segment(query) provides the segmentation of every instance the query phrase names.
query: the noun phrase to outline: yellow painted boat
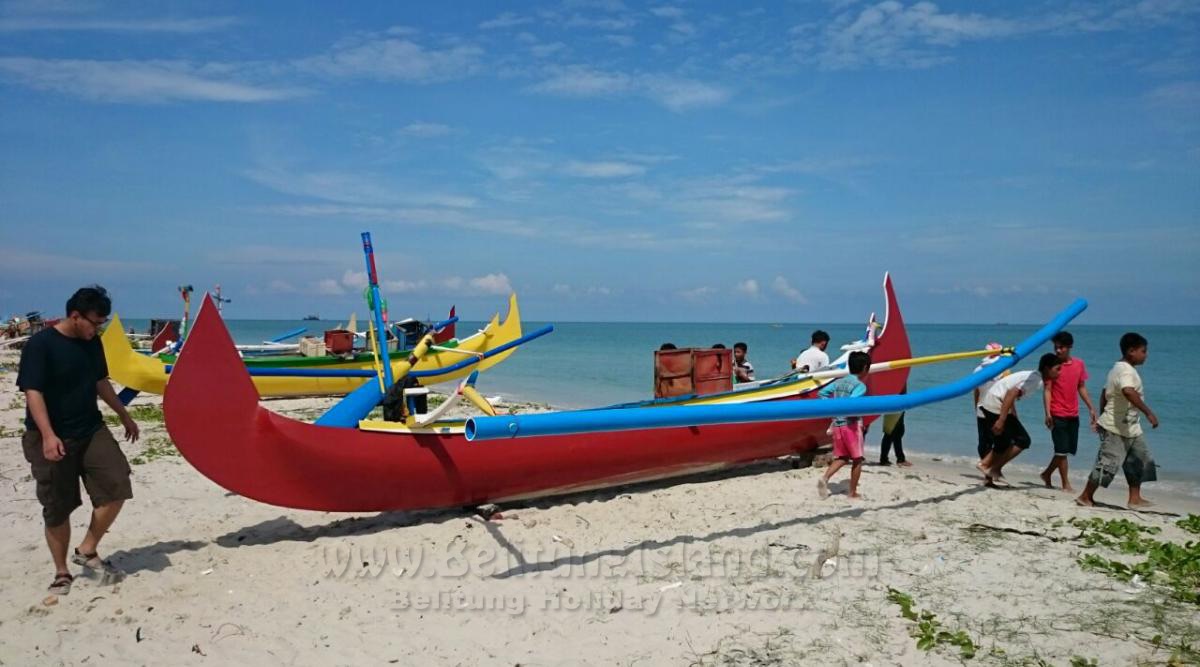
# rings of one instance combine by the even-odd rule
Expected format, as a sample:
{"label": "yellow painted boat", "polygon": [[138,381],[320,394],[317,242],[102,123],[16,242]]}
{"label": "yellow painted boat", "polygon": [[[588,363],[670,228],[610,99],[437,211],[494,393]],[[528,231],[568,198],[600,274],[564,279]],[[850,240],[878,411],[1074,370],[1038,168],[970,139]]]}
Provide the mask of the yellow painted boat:
{"label": "yellow painted boat", "polygon": [[[110,377],[124,387],[147,393],[163,394],[169,377],[162,359],[139,353],[133,349],[116,314],[101,336]],[[482,354],[520,338],[522,333],[517,297],[514,293],[510,298],[507,316],[502,323],[497,312],[484,329],[471,336],[458,340],[452,351],[435,350],[428,353],[413,369],[420,371],[435,371],[453,366],[477,353]],[[359,377],[296,377],[256,376],[252,379],[261,397],[332,395],[348,394],[370,379]],[[434,384],[464,377],[473,371],[491,368],[515,352],[515,348],[491,356],[479,363],[438,375],[422,378],[422,384]],[[373,370],[371,361],[344,361],[331,357],[328,363],[322,363],[318,368],[334,370]],[[392,358],[393,370],[406,360],[406,353],[394,354]]]}

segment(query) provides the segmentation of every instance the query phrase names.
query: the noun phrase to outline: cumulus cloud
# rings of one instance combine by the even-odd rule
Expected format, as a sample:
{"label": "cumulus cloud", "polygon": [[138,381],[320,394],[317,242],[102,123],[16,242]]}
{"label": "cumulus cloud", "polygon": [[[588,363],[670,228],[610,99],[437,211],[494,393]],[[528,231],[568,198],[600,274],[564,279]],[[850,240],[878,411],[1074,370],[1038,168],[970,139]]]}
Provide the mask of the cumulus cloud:
{"label": "cumulus cloud", "polygon": [[738,283],[735,288],[736,291],[751,298],[756,298],[760,297],[760,289],[757,280],[753,279],[748,279]]}
{"label": "cumulus cloud", "polygon": [[807,298],[797,289],[791,286],[787,279],[782,276],[777,276],[772,283],[772,290],[787,300],[793,303],[802,304],[808,303]]}
{"label": "cumulus cloud", "polygon": [[330,296],[341,295],[346,293],[339,281],[335,279],[322,279],[316,283],[313,290],[316,295]]}
{"label": "cumulus cloud", "polygon": [[508,278],[504,273],[496,273],[474,278],[469,281],[471,287],[481,291],[486,294],[501,295],[507,295],[513,291]]}
{"label": "cumulus cloud", "polygon": [[348,269],[344,273],[341,279],[341,285],[347,288],[356,289],[361,289],[367,287],[369,283],[369,279],[365,271],[358,272]]}

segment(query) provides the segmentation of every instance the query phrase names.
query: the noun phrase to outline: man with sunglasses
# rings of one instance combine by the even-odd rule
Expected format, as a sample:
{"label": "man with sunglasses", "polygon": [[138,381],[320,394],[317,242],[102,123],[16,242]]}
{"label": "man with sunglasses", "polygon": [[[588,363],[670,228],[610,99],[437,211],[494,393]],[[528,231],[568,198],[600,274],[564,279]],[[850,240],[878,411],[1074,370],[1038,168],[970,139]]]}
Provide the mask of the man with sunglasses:
{"label": "man with sunglasses", "polygon": [[139,429],[117,397],[111,385],[99,333],[111,311],[111,301],[103,287],[95,285],[78,289],[66,304],[66,317],[30,338],[23,349],[16,385],[26,394],[26,431],[22,441],[24,454],[31,467],[43,513],[46,538],[56,570],[49,592],[60,595],[68,594],[73,580],[67,561],[71,535],[70,514],[82,504],[79,485],[82,480],[93,506],[89,528],[69,560],[111,581],[121,574],[97,555],[98,544],[119,513],[124,501],[132,497],[129,464],[97,408],[98,396],[119,415],[128,441],[137,441]]}

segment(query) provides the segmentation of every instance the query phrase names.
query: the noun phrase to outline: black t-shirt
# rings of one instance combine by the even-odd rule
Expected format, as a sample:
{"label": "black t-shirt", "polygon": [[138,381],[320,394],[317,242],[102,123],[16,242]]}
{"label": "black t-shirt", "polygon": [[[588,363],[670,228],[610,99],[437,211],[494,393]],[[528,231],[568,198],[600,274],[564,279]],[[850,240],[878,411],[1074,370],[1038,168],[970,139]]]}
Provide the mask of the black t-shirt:
{"label": "black t-shirt", "polygon": [[[88,340],[65,336],[52,326],[30,337],[22,351],[16,385],[23,391],[36,389],[44,395],[51,425],[58,437],[64,439],[84,438],[93,434],[102,424],[102,417],[97,405],[96,382],[109,376],[101,341],[98,336]],[[26,428],[36,431],[37,425],[27,407],[26,414]]]}

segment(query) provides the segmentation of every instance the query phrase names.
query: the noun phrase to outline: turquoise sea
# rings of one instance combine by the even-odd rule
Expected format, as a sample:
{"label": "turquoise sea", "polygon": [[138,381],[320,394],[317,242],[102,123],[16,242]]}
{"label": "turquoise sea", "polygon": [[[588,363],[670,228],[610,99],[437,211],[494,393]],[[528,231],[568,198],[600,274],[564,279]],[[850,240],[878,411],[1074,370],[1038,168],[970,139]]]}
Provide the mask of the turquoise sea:
{"label": "turquoise sea", "polygon": [[[554,323],[555,331],[524,346],[508,360],[482,375],[478,386],[485,395],[542,402],[565,408],[591,407],[652,397],[653,351],[668,340],[681,347],[746,342],[759,380],[782,374],[789,370],[789,360],[806,347],[814,324],[562,322]],[[1160,418],[1160,427],[1152,431],[1143,419],[1150,445],[1160,465],[1160,478],[1180,482],[1200,492],[1200,454],[1197,380],[1200,376],[1200,330],[1190,327],[1156,326],[1131,327],[1090,325],[1069,328],[1076,340],[1074,355],[1086,361],[1090,376],[1087,386],[1097,407],[1105,376],[1119,355],[1118,340],[1124,332],[1135,329],[1150,340],[1148,361],[1141,369],[1148,403]],[[925,453],[973,456],[976,436],[970,396],[911,410],[906,417],[907,447]],[[1037,330],[1037,325],[963,325],[907,324],[914,355],[978,349],[991,341],[1013,345]],[[227,323],[238,343],[256,343],[303,325],[314,335],[338,325],[332,321],[231,320]],[[1041,424],[1041,405],[1027,398],[1018,408],[1035,442],[1020,462],[1041,465],[1050,459],[1050,436]],[[975,360],[913,368],[909,384],[913,391],[954,380],[973,371]],[[1087,432],[1081,433],[1080,453],[1072,463],[1077,479],[1095,458],[1096,437]],[[833,337],[831,348],[862,336],[863,324],[821,324]],[[1021,363],[1019,369],[1036,368],[1036,356],[1053,350],[1049,344]],[[480,322],[459,322],[458,333],[464,336],[482,326]],[[523,327],[529,332],[548,323],[527,321]],[[135,320],[127,323],[143,331],[148,323]]]}

